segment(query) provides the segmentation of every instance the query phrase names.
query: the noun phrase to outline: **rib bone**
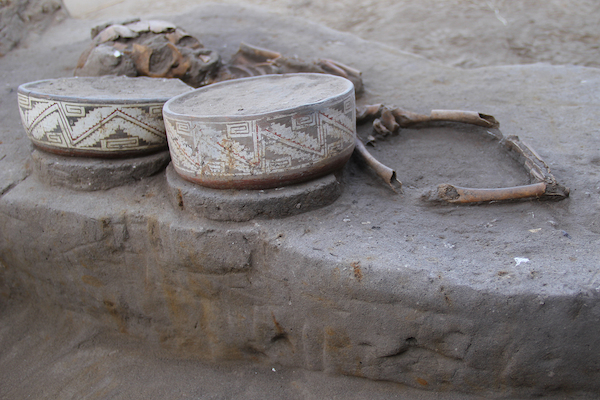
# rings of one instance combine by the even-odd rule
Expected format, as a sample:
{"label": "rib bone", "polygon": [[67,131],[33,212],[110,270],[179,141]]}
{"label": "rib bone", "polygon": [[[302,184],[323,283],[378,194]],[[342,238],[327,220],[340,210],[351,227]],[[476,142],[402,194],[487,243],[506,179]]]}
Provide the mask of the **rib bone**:
{"label": "rib bone", "polygon": [[[374,129],[379,135],[384,136],[397,132],[400,127],[409,127],[418,123],[437,121],[448,121],[472,124],[491,129],[488,133],[495,138],[524,166],[531,178],[532,184],[514,187],[486,189],[460,187],[449,184],[438,185],[437,190],[426,193],[422,198],[426,200],[456,203],[466,203],[500,201],[534,198],[550,200],[560,200],[569,196],[569,189],[559,184],[544,161],[532,148],[515,136],[510,136],[505,139],[498,128],[499,124],[493,116],[476,112],[457,110],[434,110],[428,115],[419,114],[398,108],[390,109],[380,104],[363,106],[357,110],[357,123],[363,122],[370,119],[374,119],[373,124]],[[379,176],[391,186],[396,177],[396,172],[375,159],[366,149],[360,140],[357,140],[356,151],[375,172]]]}

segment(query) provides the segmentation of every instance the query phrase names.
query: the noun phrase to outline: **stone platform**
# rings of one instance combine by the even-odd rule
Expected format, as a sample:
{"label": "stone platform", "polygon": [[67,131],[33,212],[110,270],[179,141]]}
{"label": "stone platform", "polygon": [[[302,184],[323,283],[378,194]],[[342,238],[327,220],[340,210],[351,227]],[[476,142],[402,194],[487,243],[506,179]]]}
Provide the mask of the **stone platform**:
{"label": "stone platform", "polygon": [[[528,182],[520,167],[478,128],[449,124],[416,127],[376,144],[372,154],[395,169],[404,184],[404,194],[395,194],[357,161],[351,160],[344,171],[342,196],[325,208],[281,219],[234,222],[213,221],[184,212],[171,204],[165,172],[109,191],[82,192],[53,186],[26,172],[30,148],[18,120],[15,91],[6,90],[1,99],[0,212],[0,280],[4,310],[23,300],[89,320],[96,331],[114,330],[113,345],[133,340],[174,360],[221,362],[235,360],[393,382],[424,390],[514,398],[552,394],[591,397],[600,390],[600,186],[598,182],[600,143],[598,128],[600,71],[590,68],[541,65],[483,68],[466,71],[444,67],[401,51],[298,20],[235,7],[207,6],[172,20],[227,57],[243,41],[307,59],[332,58],[362,70],[366,92],[360,103],[385,103],[424,113],[436,108],[471,109],[496,116],[505,135],[517,134],[542,155],[559,181],[572,189],[570,198],[561,202],[522,202],[468,206],[431,205],[422,201],[421,194],[441,182],[478,187],[510,186]],[[86,46],[89,23],[66,21],[49,37],[70,37],[52,47],[45,43],[8,54],[3,60],[2,80],[15,88],[25,81],[62,76]],[[11,370],[10,359],[3,357],[2,369]],[[46,59],[54,60],[50,68],[39,67]],[[363,138],[369,131],[369,126],[358,129]]]}
{"label": "stone platform", "polygon": [[103,159],[83,157],[72,157],[56,155],[39,150],[33,150],[30,159],[30,164],[34,173],[41,181],[54,186],[60,186],[75,190],[91,191],[106,190],[115,187],[133,183],[142,179],[153,175],[164,170],[170,161],[169,151],[164,151],[154,154],[137,157],[121,159]]}

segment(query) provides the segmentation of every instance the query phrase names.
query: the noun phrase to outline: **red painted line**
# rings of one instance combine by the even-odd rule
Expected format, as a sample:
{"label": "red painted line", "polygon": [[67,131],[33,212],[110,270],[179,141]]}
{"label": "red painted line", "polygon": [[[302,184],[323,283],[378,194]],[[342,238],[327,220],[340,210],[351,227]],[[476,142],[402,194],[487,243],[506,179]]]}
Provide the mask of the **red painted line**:
{"label": "red painted line", "polygon": [[175,144],[179,149],[186,159],[190,161],[191,163],[196,165],[201,168],[201,164],[191,159],[181,146],[180,147],[179,142],[178,140],[174,140]]}
{"label": "red painted line", "polygon": [[317,150],[288,138],[285,138],[278,134],[269,130],[270,129],[265,129],[265,130],[273,135],[278,137],[285,141],[288,141],[297,145],[305,149],[309,150],[313,152],[318,152],[321,150]]}
{"label": "red painted line", "polygon": [[47,117],[49,115],[47,115],[42,118],[42,115],[48,110],[54,106],[58,104],[57,103],[53,103],[42,111],[32,122],[30,125],[30,129],[29,131],[31,131],[31,129],[39,123],[38,119],[40,119],[40,121]]}
{"label": "red painted line", "polygon": [[352,132],[353,130],[352,128],[347,126],[340,122],[335,120],[334,118],[322,112],[318,112],[322,115],[328,119],[344,127],[350,131]]}
{"label": "red painted line", "polygon": [[153,127],[140,121],[134,117],[117,108],[107,116],[84,132],[80,135],[76,141],[79,141],[85,137],[90,132],[95,129],[102,124],[106,123],[108,119],[118,112],[119,112],[139,123],[142,127],[151,128],[151,130],[155,130],[157,129]]}
{"label": "red painted line", "polygon": [[247,161],[249,160],[245,157],[227,148],[219,142],[215,142],[216,144],[225,150],[225,151],[234,155],[245,161],[248,165],[252,165],[256,166],[260,164],[259,162]]}

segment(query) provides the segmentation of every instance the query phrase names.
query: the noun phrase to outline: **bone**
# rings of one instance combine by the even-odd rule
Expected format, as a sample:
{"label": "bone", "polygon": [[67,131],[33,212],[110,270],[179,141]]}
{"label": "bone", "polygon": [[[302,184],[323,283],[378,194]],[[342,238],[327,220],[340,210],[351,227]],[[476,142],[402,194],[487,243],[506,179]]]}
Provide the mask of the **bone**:
{"label": "bone", "polygon": [[508,136],[502,143],[512,156],[523,165],[533,181],[544,182],[546,186],[544,196],[545,199],[561,200],[569,196],[570,192],[569,188],[559,184],[556,178],[555,178],[546,162],[526,143],[520,140],[518,136]]}
{"label": "bone", "polygon": [[339,68],[345,71],[348,75],[352,76],[359,77],[362,75],[361,71],[334,60],[326,59],[325,61],[335,65]]}
{"label": "bone", "polygon": [[400,127],[400,126],[395,119],[394,115],[390,109],[384,107],[381,114],[381,118],[380,119],[382,124],[392,133],[397,133]]}
{"label": "bone", "polygon": [[355,150],[367,165],[382,179],[387,183],[394,192],[401,190],[402,184],[396,177],[396,173],[393,169],[386,166],[380,162],[368,152],[366,148],[361,141],[357,137],[356,142]]}
{"label": "bone", "polygon": [[364,90],[364,86],[362,80],[362,73],[358,70],[348,66],[340,62],[334,60],[328,59],[320,59],[315,62],[315,66],[321,70],[318,72],[323,72],[343,77],[352,81],[355,87],[355,94],[361,94]]}
{"label": "bone", "polygon": [[[499,124],[493,116],[473,111],[453,110],[432,110],[430,115],[419,114],[396,107],[387,107],[379,104],[364,106],[358,109],[357,117],[358,123],[370,118],[381,119],[389,119],[392,115],[399,127],[406,128],[418,123],[441,121],[457,122],[471,124],[481,126],[488,128],[498,128]],[[398,128],[390,129],[393,127],[391,123],[381,121],[389,132],[393,132]]]}
{"label": "bone", "polygon": [[346,78],[348,78],[348,75],[346,71],[338,66],[336,63],[330,60],[318,60],[318,65],[322,68],[328,73]]}
{"label": "bone", "polygon": [[398,123],[402,128],[409,127],[415,124],[425,122],[431,121],[430,116],[425,115],[416,113],[399,108],[395,108],[391,111]]}
{"label": "bone", "polygon": [[270,60],[274,60],[283,56],[280,53],[266,49],[250,45],[245,43],[241,43],[240,46],[239,51],[244,54],[255,58],[259,58],[264,59],[264,61]]}
{"label": "bone", "polygon": [[533,184],[513,187],[484,189],[478,188],[468,188],[456,186],[449,184],[442,184],[438,186],[436,190],[425,194],[423,199],[431,201],[443,201],[451,203],[473,203],[514,200],[532,198],[539,198],[545,195],[546,188],[546,184],[542,182]]}
{"label": "bone", "polygon": [[430,115],[431,121],[450,121],[471,124],[491,128],[495,128],[499,127],[499,124],[493,116],[471,111],[453,110],[432,110]]}
{"label": "bone", "polygon": [[381,108],[384,106],[380,104],[375,104],[373,105],[368,105],[357,107],[356,112],[356,119],[359,124],[364,122],[369,119],[377,117],[381,115]]}
{"label": "bone", "polygon": [[[400,127],[405,128],[420,123],[436,121],[450,121],[471,124],[491,129],[484,132],[489,136],[498,140],[529,173],[532,183],[527,185],[503,188],[484,189],[459,187],[449,184],[440,184],[436,190],[428,192],[422,196],[422,200],[439,201],[454,203],[473,203],[516,200],[521,199],[536,198],[546,200],[560,200],[569,196],[569,189],[558,183],[547,164],[543,160],[531,147],[522,141],[516,136],[511,136],[505,139],[499,129],[499,123],[493,116],[472,111],[452,110],[434,110],[428,115],[419,114],[398,108],[389,108],[380,104],[357,107],[357,124],[373,118],[373,128],[376,133],[384,137],[397,131]],[[389,184],[395,177],[395,171],[381,163],[368,153],[360,141],[357,141],[357,151],[374,171]],[[374,139],[371,135],[368,143],[374,145]]]}

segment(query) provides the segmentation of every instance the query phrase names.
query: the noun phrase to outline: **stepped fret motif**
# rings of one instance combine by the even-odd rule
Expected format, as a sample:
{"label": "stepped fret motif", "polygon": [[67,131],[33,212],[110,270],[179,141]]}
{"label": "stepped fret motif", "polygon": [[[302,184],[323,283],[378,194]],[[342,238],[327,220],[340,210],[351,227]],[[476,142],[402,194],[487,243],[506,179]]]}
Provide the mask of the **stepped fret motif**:
{"label": "stepped fret motif", "polygon": [[118,152],[130,150],[150,150],[166,147],[166,135],[162,118],[162,103],[140,105],[78,104],[45,99],[19,93],[18,102],[24,127],[30,139],[36,144],[62,148],[66,150],[73,150],[112,152]]}
{"label": "stepped fret motif", "polygon": [[299,114],[295,113],[277,116],[267,121],[251,120],[229,122],[193,121],[174,120],[167,117],[165,123],[171,152],[175,154],[172,158],[176,168],[192,175],[200,171],[204,174],[216,174],[222,176],[246,176],[270,174],[308,167],[326,158],[332,158],[354,144],[355,136],[355,113],[353,98],[350,97],[331,107],[324,110]]}

